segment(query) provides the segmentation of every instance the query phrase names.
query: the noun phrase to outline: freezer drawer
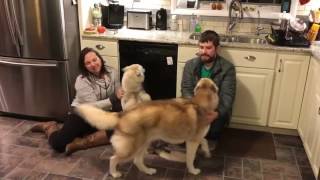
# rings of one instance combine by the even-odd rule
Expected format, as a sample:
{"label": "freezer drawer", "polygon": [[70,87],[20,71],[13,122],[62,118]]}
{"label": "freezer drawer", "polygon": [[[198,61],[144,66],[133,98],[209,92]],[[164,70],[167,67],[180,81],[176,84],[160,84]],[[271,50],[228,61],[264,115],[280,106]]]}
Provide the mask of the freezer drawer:
{"label": "freezer drawer", "polygon": [[68,112],[70,103],[68,81],[68,68],[67,61],[45,61],[28,59],[10,58],[0,57],[0,111],[5,112],[31,116],[46,117],[52,117],[57,118],[65,116]]}

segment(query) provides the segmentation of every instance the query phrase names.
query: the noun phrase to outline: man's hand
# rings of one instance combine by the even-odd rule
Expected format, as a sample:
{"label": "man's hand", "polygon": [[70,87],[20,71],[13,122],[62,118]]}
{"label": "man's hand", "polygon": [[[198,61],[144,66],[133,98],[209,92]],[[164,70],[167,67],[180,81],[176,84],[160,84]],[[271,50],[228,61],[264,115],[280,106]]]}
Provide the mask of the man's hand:
{"label": "man's hand", "polygon": [[209,111],[208,113],[207,111],[206,117],[207,121],[211,123],[218,117],[219,113],[216,111]]}

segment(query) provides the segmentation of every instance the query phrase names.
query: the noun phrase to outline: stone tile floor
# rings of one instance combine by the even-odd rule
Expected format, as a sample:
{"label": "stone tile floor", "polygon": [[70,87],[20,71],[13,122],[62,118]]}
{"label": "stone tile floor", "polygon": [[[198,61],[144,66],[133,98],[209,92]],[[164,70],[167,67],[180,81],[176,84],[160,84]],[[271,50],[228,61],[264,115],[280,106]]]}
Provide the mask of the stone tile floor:
{"label": "stone tile floor", "polygon": [[[44,134],[30,132],[30,128],[37,122],[35,121],[26,120],[0,116],[0,179],[3,180],[11,179],[16,180],[24,179],[33,180],[43,179],[48,180],[75,180],[80,179],[84,180],[95,179],[112,179],[108,174],[108,160],[112,153],[111,146],[104,146],[74,153],[72,156],[67,157],[63,154],[57,153],[50,149]],[[155,176],[149,176],[139,172],[136,167],[129,163],[120,166],[121,171],[126,173],[122,179],[178,179],[191,180],[195,179],[222,180],[235,180],[239,179],[254,180],[315,180],[311,168],[299,137],[285,135],[273,134],[276,151],[277,160],[272,160],[258,159],[239,157],[217,156],[207,159],[200,156],[197,157],[196,164],[202,171],[201,175],[197,176],[189,175],[186,170],[185,164],[175,162],[171,162],[160,158],[155,155],[148,155],[145,161],[149,166],[158,168]]]}

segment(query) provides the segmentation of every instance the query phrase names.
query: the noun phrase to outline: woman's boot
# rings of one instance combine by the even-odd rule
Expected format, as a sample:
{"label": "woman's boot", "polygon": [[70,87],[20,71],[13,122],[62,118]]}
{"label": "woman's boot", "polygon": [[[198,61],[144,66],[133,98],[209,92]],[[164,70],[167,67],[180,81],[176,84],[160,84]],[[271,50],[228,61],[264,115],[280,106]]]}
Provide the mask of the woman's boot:
{"label": "woman's boot", "polygon": [[58,130],[59,130],[59,128],[57,122],[53,121],[47,121],[49,122],[45,122],[39,123],[33,126],[31,129],[32,132],[44,132],[48,138],[53,132],[54,132]]}
{"label": "woman's boot", "polygon": [[77,138],[67,145],[65,151],[66,155],[70,155],[75,152],[79,150],[84,150],[89,148],[98,146],[105,145],[109,144],[109,140],[105,131],[100,130],[100,131],[95,132],[83,138]]}

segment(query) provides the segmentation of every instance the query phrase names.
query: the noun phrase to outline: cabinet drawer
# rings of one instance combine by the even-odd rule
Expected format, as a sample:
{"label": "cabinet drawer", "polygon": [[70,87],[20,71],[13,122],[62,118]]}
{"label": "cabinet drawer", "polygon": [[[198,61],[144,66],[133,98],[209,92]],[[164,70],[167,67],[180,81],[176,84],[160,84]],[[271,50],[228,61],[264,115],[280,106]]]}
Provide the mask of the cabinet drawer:
{"label": "cabinet drawer", "polygon": [[90,40],[82,40],[82,48],[86,47],[90,47],[93,48],[98,51],[101,55],[110,56],[118,56],[118,49],[117,42],[115,41],[108,41]]}
{"label": "cabinet drawer", "polygon": [[263,51],[259,51],[255,50],[251,51],[239,49],[222,48],[218,53],[226,59],[232,62],[235,66],[244,67],[250,67],[261,68],[274,69],[276,60],[276,53],[269,52]]}

